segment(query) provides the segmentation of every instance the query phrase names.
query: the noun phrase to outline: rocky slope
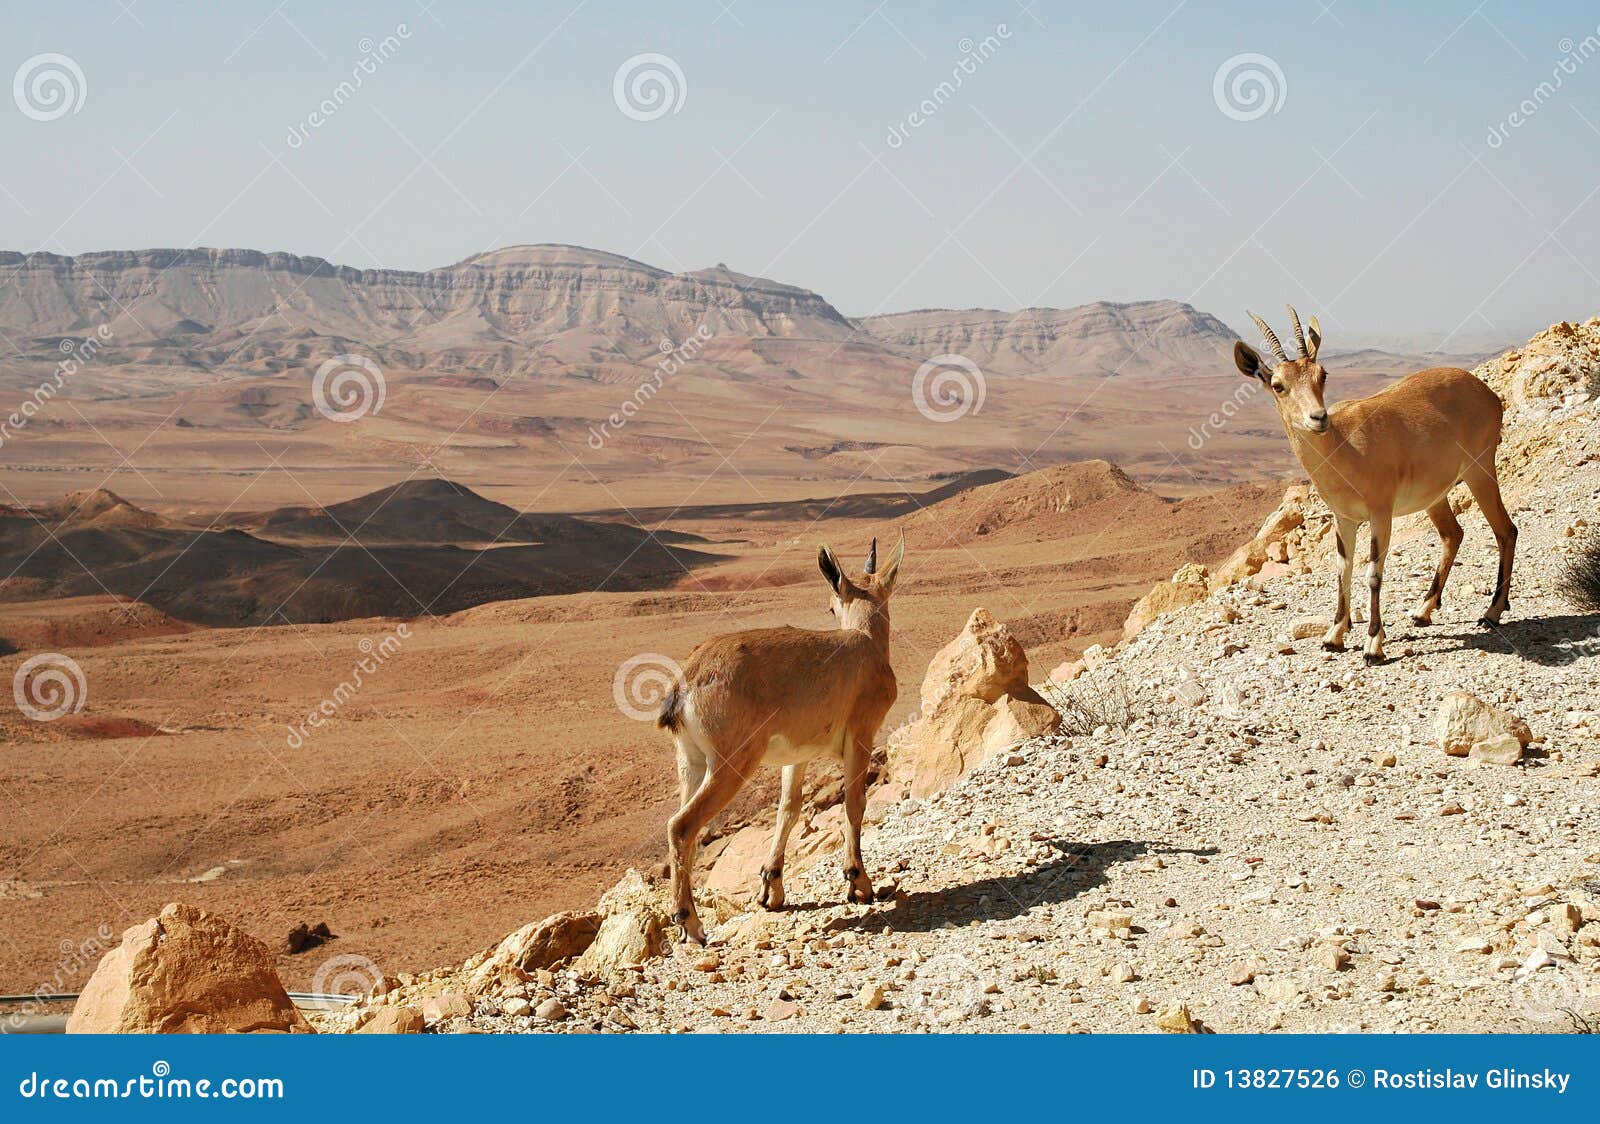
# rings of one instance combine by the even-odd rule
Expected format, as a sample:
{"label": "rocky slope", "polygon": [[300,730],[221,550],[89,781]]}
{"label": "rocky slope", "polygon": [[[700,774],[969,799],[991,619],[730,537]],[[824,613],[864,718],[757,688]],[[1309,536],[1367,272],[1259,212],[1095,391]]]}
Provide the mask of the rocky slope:
{"label": "rocky slope", "polygon": [[[388,981],[378,995],[324,1023],[345,1030],[386,1009],[419,1007],[431,1028],[509,1031],[1337,1031],[1597,1030],[1600,1011],[1600,616],[1578,611],[1554,592],[1600,501],[1599,321],[1557,327],[1478,372],[1510,397],[1501,467],[1521,534],[1512,614],[1494,631],[1474,623],[1494,584],[1494,542],[1475,516],[1434,627],[1391,626],[1390,663],[1368,668],[1357,651],[1323,652],[1317,637],[1333,596],[1326,568],[1282,563],[1207,590],[1194,602],[1155,619],[1068,684],[1045,687],[1066,718],[1061,729],[990,757],[949,788],[921,798],[874,797],[865,852],[881,901],[844,906],[836,858],[819,847],[813,863],[790,865],[788,911],[770,915],[708,889],[703,911],[715,924],[706,950],[672,942],[659,886],[634,873],[592,912],[535,924],[459,968]],[[1386,590],[1393,610],[1420,597],[1435,564],[1436,543],[1414,537],[1394,547]],[[551,948],[572,931],[584,932],[582,957]],[[1485,717],[1486,728],[1462,739],[1463,708]]]}

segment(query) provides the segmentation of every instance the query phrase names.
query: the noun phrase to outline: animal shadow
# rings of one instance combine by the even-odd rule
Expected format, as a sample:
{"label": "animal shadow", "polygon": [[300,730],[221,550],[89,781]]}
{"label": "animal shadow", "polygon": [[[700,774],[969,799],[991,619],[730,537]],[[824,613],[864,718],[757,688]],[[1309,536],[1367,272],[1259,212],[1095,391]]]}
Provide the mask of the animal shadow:
{"label": "animal shadow", "polygon": [[1152,854],[1216,855],[1216,848],[1184,849],[1143,841],[1120,840],[1095,843],[1076,843],[1059,838],[1047,842],[1057,852],[1054,857],[1027,870],[935,890],[920,890],[898,896],[857,916],[838,918],[829,925],[835,929],[888,929],[906,932],[930,932],[950,925],[961,926],[977,921],[1006,920],[1022,916],[1041,905],[1069,900],[1106,882],[1106,873],[1112,866]]}
{"label": "animal shadow", "polygon": [[1443,650],[1476,650],[1500,653],[1510,652],[1544,666],[1563,666],[1589,656],[1600,656],[1600,613],[1574,613],[1504,621],[1497,625],[1448,634],[1444,639],[1456,641],[1456,647]]}

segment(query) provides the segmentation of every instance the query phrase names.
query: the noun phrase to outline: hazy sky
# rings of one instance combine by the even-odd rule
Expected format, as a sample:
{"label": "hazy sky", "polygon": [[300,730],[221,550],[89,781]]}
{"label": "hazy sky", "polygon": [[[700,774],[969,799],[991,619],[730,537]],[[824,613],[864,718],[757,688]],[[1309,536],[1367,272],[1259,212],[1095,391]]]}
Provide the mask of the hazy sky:
{"label": "hazy sky", "polygon": [[[643,3],[435,4],[293,0],[215,4],[98,0],[8,10],[0,64],[14,95],[0,105],[0,248],[65,252],[153,246],[241,246],[316,255],[354,266],[425,269],[518,241],[578,242],[678,270],[719,263],[818,290],[849,315],[924,307],[1069,305],[1097,299],[1180,298],[1243,325],[1245,305],[1277,315],[1285,299],[1320,315],[1330,346],[1402,340],[1451,349],[1522,337],[1551,321],[1600,312],[1600,23],[1595,4],[1460,0],[1436,3],[1034,3]],[[673,89],[666,107],[630,98],[624,63],[650,53],[634,70],[656,70]]]}

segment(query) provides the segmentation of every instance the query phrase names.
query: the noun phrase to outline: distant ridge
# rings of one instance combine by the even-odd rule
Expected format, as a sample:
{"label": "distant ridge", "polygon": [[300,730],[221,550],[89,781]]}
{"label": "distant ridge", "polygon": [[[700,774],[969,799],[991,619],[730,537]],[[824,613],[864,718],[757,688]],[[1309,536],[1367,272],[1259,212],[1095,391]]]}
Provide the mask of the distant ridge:
{"label": "distant ridge", "polygon": [[392,351],[401,364],[500,373],[527,365],[515,353],[546,352],[571,362],[653,361],[691,336],[825,341],[922,354],[949,350],[997,367],[1043,368],[1069,363],[1086,374],[1117,369],[1142,349],[1163,364],[1212,362],[1235,334],[1217,318],[1178,301],[1100,302],[1069,309],[923,310],[851,320],[813,291],[718,266],[673,273],[619,254],[559,243],[506,246],[427,271],[352,268],[315,257],[247,249],[165,248],[60,254],[0,252],[8,283],[0,288],[0,331],[33,344],[42,357],[58,342],[110,324],[114,342],[97,360],[106,363],[170,363],[205,368],[217,363],[274,373],[320,349],[315,341]]}

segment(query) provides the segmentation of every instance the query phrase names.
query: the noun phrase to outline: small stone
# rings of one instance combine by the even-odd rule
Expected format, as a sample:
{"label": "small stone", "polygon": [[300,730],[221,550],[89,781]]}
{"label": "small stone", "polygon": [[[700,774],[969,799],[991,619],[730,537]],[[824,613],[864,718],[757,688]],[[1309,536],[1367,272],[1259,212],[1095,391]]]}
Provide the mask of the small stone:
{"label": "small stone", "polygon": [[552,997],[539,1004],[535,1011],[536,1017],[549,1022],[557,1022],[566,1019],[570,1013],[560,1000]]}
{"label": "small stone", "polygon": [[1228,984],[1235,986],[1243,986],[1251,984],[1255,979],[1258,966],[1255,962],[1245,961],[1239,961],[1230,966],[1227,973]]}
{"label": "small stone", "polygon": [[1458,944],[1455,951],[1459,953],[1477,954],[1486,955],[1492,951],[1493,945],[1488,939],[1481,937],[1468,937]]}
{"label": "small stone", "polygon": [[1148,996],[1142,994],[1135,997],[1132,1004],[1132,1011],[1136,1014],[1149,1014],[1152,1010],[1152,1003]]}
{"label": "small stone", "polygon": [[885,989],[880,985],[872,985],[860,993],[859,998],[860,1005],[865,1009],[874,1011],[883,1008],[886,998]]}
{"label": "small stone", "polygon": [[775,1022],[784,1021],[793,1017],[799,1013],[799,1004],[791,999],[777,998],[769,1006],[765,1014],[765,1020]]}
{"label": "small stone", "polygon": [[533,1009],[532,1005],[528,999],[519,996],[504,1000],[501,1004],[501,1010],[507,1017],[518,1017],[525,1016],[531,1013]]}
{"label": "small stone", "polygon": [[1467,755],[1470,761],[1482,764],[1505,765],[1514,765],[1521,761],[1523,753],[1522,743],[1513,734],[1502,734],[1472,743]]}
{"label": "small stone", "polygon": [[1157,1027],[1165,1033],[1190,1034],[1198,1033],[1198,1026],[1189,1007],[1185,1004],[1177,1004],[1163,1009],[1157,1016]]}
{"label": "small stone", "polygon": [[1350,954],[1342,947],[1332,944],[1324,944],[1319,952],[1317,959],[1320,966],[1331,971],[1342,971],[1350,965]]}
{"label": "small stone", "polygon": [[1108,931],[1127,930],[1131,929],[1133,922],[1131,913],[1107,910],[1090,912],[1088,916],[1089,923],[1092,927]]}
{"label": "small stone", "polygon": [[1294,640],[1302,640],[1318,636],[1324,633],[1328,625],[1320,619],[1302,618],[1294,621],[1291,626],[1290,634]]}
{"label": "small stone", "polygon": [[1112,969],[1111,978],[1118,983],[1127,983],[1132,982],[1138,978],[1137,974],[1132,965],[1123,962],[1118,964]]}

